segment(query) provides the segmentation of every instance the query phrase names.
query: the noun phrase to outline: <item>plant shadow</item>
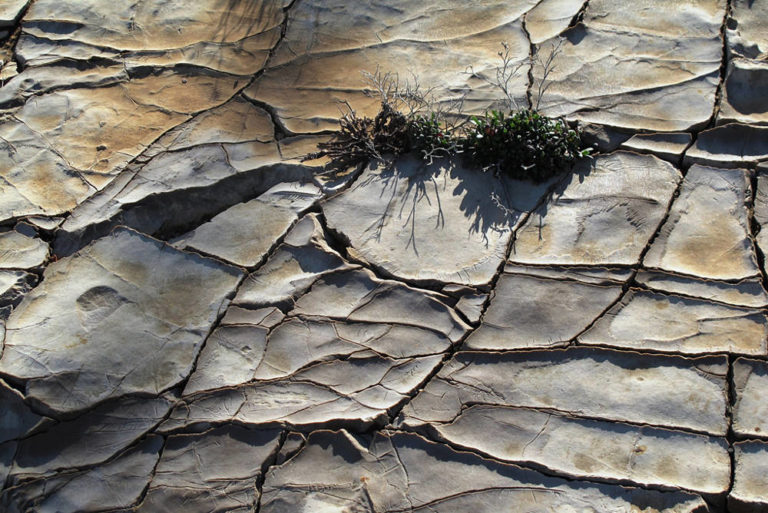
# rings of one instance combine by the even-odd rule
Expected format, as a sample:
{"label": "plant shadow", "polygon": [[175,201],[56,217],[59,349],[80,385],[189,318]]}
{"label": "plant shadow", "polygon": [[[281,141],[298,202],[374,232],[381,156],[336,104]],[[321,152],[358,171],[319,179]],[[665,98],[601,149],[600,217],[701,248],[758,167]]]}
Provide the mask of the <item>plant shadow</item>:
{"label": "plant shadow", "polygon": [[430,164],[413,154],[386,157],[384,161],[372,161],[352,189],[366,190],[378,195],[379,212],[375,212],[375,221],[366,227],[376,241],[383,242],[385,231],[405,231],[405,248],[418,258],[422,247],[421,240],[428,232],[433,243],[437,238],[442,243],[453,240],[458,243],[468,240],[483,245],[485,249],[507,236],[526,221],[529,213],[535,210],[541,216],[545,215],[548,202],[561,194],[568,182],[566,170],[546,182],[539,184],[517,180],[482,169],[458,157],[434,159]]}

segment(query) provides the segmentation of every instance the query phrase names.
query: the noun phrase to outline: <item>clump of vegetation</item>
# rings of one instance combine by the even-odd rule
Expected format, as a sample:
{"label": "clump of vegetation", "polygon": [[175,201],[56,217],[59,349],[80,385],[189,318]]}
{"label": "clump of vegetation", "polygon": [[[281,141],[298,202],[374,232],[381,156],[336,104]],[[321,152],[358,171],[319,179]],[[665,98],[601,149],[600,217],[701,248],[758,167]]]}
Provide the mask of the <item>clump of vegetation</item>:
{"label": "clump of vegetation", "polygon": [[576,158],[587,155],[590,151],[581,149],[581,139],[577,130],[569,128],[564,120],[549,118],[532,109],[513,111],[506,115],[502,111],[493,110],[480,117],[472,117],[463,143],[464,149],[471,158],[485,168],[493,168],[516,178],[529,180],[537,183],[545,181],[555,174],[569,167]]}
{"label": "clump of vegetation", "polygon": [[333,134],[331,139],[318,145],[319,151],[306,156],[305,161],[323,157],[330,157],[333,168],[346,169],[373,159],[382,159],[382,155],[387,153],[398,154],[409,151],[410,147],[409,141],[411,124],[405,115],[394,109],[392,105],[386,102],[382,102],[380,111],[374,119],[366,117],[358,117],[355,111],[347,104],[348,110],[340,119],[340,130]]}
{"label": "clump of vegetation", "polygon": [[[542,61],[537,58],[528,61],[543,68],[543,77],[538,86],[536,100],[530,108],[518,108],[510,83],[526,61],[513,63],[508,45],[502,43],[503,50],[498,53],[502,62],[492,79],[485,80],[502,91],[507,110],[491,110],[480,116],[463,116],[464,97],[445,102],[437,102],[432,89],[423,90],[415,76],[402,82],[397,74],[383,73],[378,69],[373,73],[364,72],[369,94],[380,98],[381,109],[375,118],[361,117],[345,102],[346,110],[340,120],[340,129],[330,140],[319,145],[319,151],[307,156],[306,160],[329,156],[331,168],[342,170],[376,159],[383,159],[382,155],[417,152],[430,163],[437,157],[461,154],[484,169],[535,182],[542,182],[569,168],[575,159],[590,154],[591,148],[583,148],[578,127],[570,127],[564,119],[547,117],[537,110],[548,85],[546,81],[553,68],[554,58],[561,48],[559,44],[553,47],[548,57]],[[472,75],[479,76],[470,68]]]}

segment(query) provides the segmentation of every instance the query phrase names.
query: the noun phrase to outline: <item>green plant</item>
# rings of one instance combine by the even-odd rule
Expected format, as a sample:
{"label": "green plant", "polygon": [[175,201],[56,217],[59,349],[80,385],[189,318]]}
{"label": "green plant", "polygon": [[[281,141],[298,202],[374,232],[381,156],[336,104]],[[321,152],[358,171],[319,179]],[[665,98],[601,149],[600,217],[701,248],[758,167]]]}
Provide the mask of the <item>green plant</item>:
{"label": "green plant", "polygon": [[[554,45],[548,57],[544,59],[539,55],[521,62],[513,61],[509,45],[502,43],[503,50],[498,54],[502,62],[493,79],[483,79],[503,91],[505,97],[503,103],[510,111],[490,110],[481,116],[466,117],[462,113],[465,94],[454,101],[437,102],[432,89],[422,90],[417,77],[402,81],[397,73],[363,72],[370,96],[379,97],[381,109],[375,118],[359,117],[349,104],[344,102],[347,109],[340,119],[340,129],[326,142],[320,144],[318,152],[308,155],[305,160],[329,156],[331,169],[347,169],[374,159],[382,159],[383,154],[401,154],[416,150],[430,164],[434,158],[464,153],[469,160],[495,172],[507,174],[515,178],[541,182],[568,168],[576,158],[590,155],[591,148],[582,149],[578,127],[569,127],[565,120],[547,117],[536,111],[548,86],[547,79],[554,68],[554,61],[561,48],[561,42]],[[511,82],[525,63],[543,67],[543,73],[531,108],[518,110]]]}
{"label": "green plant", "polygon": [[516,178],[542,182],[569,167],[576,158],[589,155],[591,149],[581,149],[581,139],[578,130],[570,128],[564,120],[549,118],[532,109],[514,111],[506,115],[502,111],[492,110],[480,117],[472,116],[463,139],[463,147],[468,157],[486,169],[491,168]]}

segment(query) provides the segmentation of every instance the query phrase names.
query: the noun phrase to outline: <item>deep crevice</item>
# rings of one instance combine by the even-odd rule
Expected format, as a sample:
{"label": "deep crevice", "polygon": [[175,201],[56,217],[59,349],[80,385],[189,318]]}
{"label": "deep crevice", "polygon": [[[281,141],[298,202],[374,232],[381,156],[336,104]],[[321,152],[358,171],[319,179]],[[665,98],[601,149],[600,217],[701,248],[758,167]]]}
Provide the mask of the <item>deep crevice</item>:
{"label": "deep crevice", "polygon": [[582,23],[587,10],[589,6],[589,0],[585,0],[583,4],[579,10],[574,16],[570,22],[568,26],[569,29],[574,27],[580,23]]}
{"label": "deep crevice", "polygon": [[720,32],[720,37],[722,41],[721,58],[721,64],[719,70],[719,82],[716,89],[712,115],[705,128],[712,128],[717,125],[717,120],[721,106],[722,101],[724,84],[727,76],[728,60],[729,53],[727,35],[727,28],[728,22],[731,18],[733,8],[732,4],[733,0],[726,0],[726,5]]}
{"label": "deep crevice", "polygon": [[269,469],[274,466],[278,458],[287,439],[288,431],[287,429],[283,429],[280,433],[278,443],[274,450],[265,460],[262,464],[260,472],[255,482],[255,487],[257,498],[254,505],[254,513],[259,513],[261,508],[262,491]]}
{"label": "deep crevice", "polygon": [[730,495],[734,485],[735,479],[736,464],[735,457],[735,448],[734,444],[736,440],[733,423],[733,417],[734,409],[737,399],[736,388],[734,380],[734,357],[728,354],[728,372],[726,381],[728,402],[726,412],[726,416],[728,420],[728,430],[726,438],[729,448],[728,450],[731,464],[730,482],[726,497]]}
{"label": "deep crevice", "polygon": [[755,211],[757,207],[760,178],[764,179],[768,179],[768,177],[762,173],[756,168],[752,168],[749,175],[752,195],[748,205],[748,219],[750,232],[750,236],[761,275],[761,280],[764,291],[768,291],[768,273],[766,269],[766,255],[763,249],[757,243],[757,235],[762,231],[763,227],[757,219]]}
{"label": "deep crevice", "polygon": [[10,29],[11,33],[5,41],[0,41],[0,60],[7,60],[7,62],[14,61],[17,65],[17,72],[20,73],[25,69],[25,64],[21,58],[20,60],[15,49],[22,32],[23,26],[23,21],[29,11],[36,0],[30,0],[29,2],[19,15],[14,28]]}
{"label": "deep crevice", "polygon": [[532,41],[531,37],[526,25],[527,16],[527,12],[522,16],[521,27],[529,46],[529,53],[528,57],[529,65],[527,77],[528,81],[526,89],[526,99],[529,109],[533,109],[533,98],[532,100],[534,81],[535,81],[533,72],[534,64],[534,56],[536,53],[536,46]]}

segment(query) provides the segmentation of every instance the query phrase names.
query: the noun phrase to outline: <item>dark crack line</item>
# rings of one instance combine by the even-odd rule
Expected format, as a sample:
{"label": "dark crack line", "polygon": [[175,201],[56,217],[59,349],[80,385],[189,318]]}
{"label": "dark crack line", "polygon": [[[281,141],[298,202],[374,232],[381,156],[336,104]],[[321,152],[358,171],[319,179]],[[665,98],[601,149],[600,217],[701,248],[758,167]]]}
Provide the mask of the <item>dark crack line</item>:
{"label": "dark crack line", "polygon": [[[146,498],[152,483],[156,475],[158,467],[161,461],[167,445],[168,435],[161,435],[157,434],[159,435],[154,436],[161,436],[163,443],[161,448],[158,454],[158,457],[149,475],[149,478],[138,499],[134,504],[135,507],[137,507],[143,503]],[[169,415],[172,410],[171,407],[167,415]],[[137,445],[139,442],[138,442],[133,445]]]}
{"label": "dark crack line", "polygon": [[[353,257],[349,252],[349,248],[353,247],[352,243],[345,234],[330,227],[322,209],[323,204],[341,194],[353,186],[358,180],[367,166],[363,165],[343,188],[332,195],[323,199],[319,203],[320,208],[316,214],[323,229],[326,241],[330,247],[341,255],[348,263],[362,266],[373,274],[378,280],[396,282],[406,287],[428,292],[429,296],[433,297],[443,303],[460,316],[462,315],[452,307],[453,297],[441,290],[447,285],[454,284],[431,279],[422,280],[405,278],[395,275],[378,265],[368,261],[364,261]],[[476,323],[467,323],[471,325]]]}
{"label": "dark crack line", "polygon": [[[213,259],[224,265],[236,267],[241,270],[246,274],[246,279],[242,280],[238,285],[235,292],[235,296],[246,280],[252,273],[256,272],[268,262],[281,247],[285,239],[293,229],[305,216],[308,212],[314,212],[317,204],[322,198],[313,201],[313,204],[296,212],[295,217],[287,229],[282,232],[279,236],[275,238],[269,248],[255,264],[246,266],[227,260],[223,257],[197,248],[193,246],[185,246],[182,248],[175,248],[185,252],[194,253],[206,258]],[[195,230],[208,222],[218,215],[233,207],[230,206],[212,215],[208,220],[204,220],[194,229],[184,233],[172,235],[166,239],[171,240],[191,232]],[[259,197],[264,193],[261,193],[252,198],[247,197],[237,205],[251,201]]]}
{"label": "dark crack line", "polygon": [[588,9],[590,0],[585,0],[583,4],[579,10],[574,16],[570,22],[568,28],[569,29],[573,28],[583,21],[585,14]]}
{"label": "dark crack line", "polygon": [[259,513],[261,508],[262,491],[268,473],[271,467],[275,466],[278,457],[282,450],[287,439],[288,433],[288,429],[283,429],[280,433],[278,443],[273,451],[265,460],[262,464],[260,472],[255,483],[255,488],[257,496],[258,497],[254,505],[254,513]]}
{"label": "dark crack line", "polygon": [[728,21],[731,17],[733,9],[732,0],[726,0],[726,5],[720,32],[720,37],[722,41],[721,58],[721,64],[719,70],[719,81],[715,95],[715,101],[713,107],[713,111],[710,119],[705,128],[712,128],[717,124],[717,120],[720,110],[722,101],[724,84],[727,74],[729,49],[728,51],[727,28]]}
{"label": "dark crack line", "polygon": [[533,98],[532,98],[534,82],[534,75],[533,71],[534,65],[534,56],[536,52],[536,47],[532,41],[531,37],[526,24],[528,12],[522,15],[521,27],[526,39],[529,44],[529,53],[528,57],[529,65],[527,77],[526,98],[529,109],[533,109]]}
{"label": "dark crack line", "polygon": [[731,466],[730,481],[728,490],[725,496],[730,496],[734,486],[736,469],[735,452],[735,448],[734,444],[736,440],[736,436],[734,431],[733,418],[734,409],[737,399],[737,392],[734,380],[734,356],[728,355],[728,371],[726,383],[728,396],[728,401],[727,408],[725,413],[728,420],[728,430],[726,438],[729,448],[728,450],[730,459]]}
{"label": "dark crack line", "polygon": [[[231,303],[240,287],[245,282],[246,274],[241,274],[237,284],[229,294],[225,296],[219,308],[216,320],[211,324],[205,337],[194,359],[190,370],[187,374],[184,379],[167,389],[160,392],[160,394],[175,390],[179,391],[179,398],[184,390],[191,377],[195,372],[201,356],[208,342],[212,335],[219,327]],[[171,406],[171,411],[182,401],[181,400]]]}
{"label": "dark crack line", "polygon": [[[296,5],[299,0],[292,0],[290,4],[283,8],[283,20],[280,26],[280,35],[274,46],[270,49],[267,57],[261,69],[253,75],[250,81],[245,89],[253,84],[269,69],[274,56],[278,49],[285,39],[290,19],[290,11]],[[278,141],[289,136],[300,135],[292,132],[285,126],[275,108],[265,102],[244,94],[243,97],[255,105],[261,108],[267,112],[272,120],[273,125],[275,129],[275,139]]]}
{"label": "dark crack line", "polygon": [[576,344],[579,338],[594,327],[601,319],[625,298],[630,289],[637,284],[636,279],[637,275],[643,267],[643,261],[653,245],[655,241],[660,235],[663,228],[668,220],[675,202],[679,196],[685,179],[683,175],[679,181],[669,200],[666,211],[646,245],[641,252],[635,265],[632,274],[622,286],[622,293],[610,304],[585,328],[572,338],[570,344]]}
{"label": "dark crack line", "polygon": [[[750,230],[750,236],[760,272],[762,286],[765,291],[768,291],[768,273],[766,269],[766,255],[763,249],[757,243],[757,235],[762,231],[763,227],[757,219],[755,213],[755,207],[756,209],[759,182],[757,169],[753,167],[750,171],[749,177],[751,188],[751,197],[748,206],[748,222]],[[764,179],[768,179],[768,175],[762,175]]]}
{"label": "dark crack line", "polygon": [[[736,355],[750,358],[751,359],[764,359],[766,355],[735,351],[731,348],[725,348],[714,351],[708,351],[702,350],[698,351],[686,352],[679,350],[673,350],[651,349],[635,347],[625,345],[613,344],[609,342],[593,343],[583,343],[574,338],[568,345],[553,346],[552,349],[564,349],[571,346],[576,346],[584,348],[592,348],[606,350],[630,351],[649,356],[670,356],[681,357],[687,359],[692,359],[708,357],[726,357],[730,355]],[[665,343],[669,343],[669,341],[661,341]]]}

